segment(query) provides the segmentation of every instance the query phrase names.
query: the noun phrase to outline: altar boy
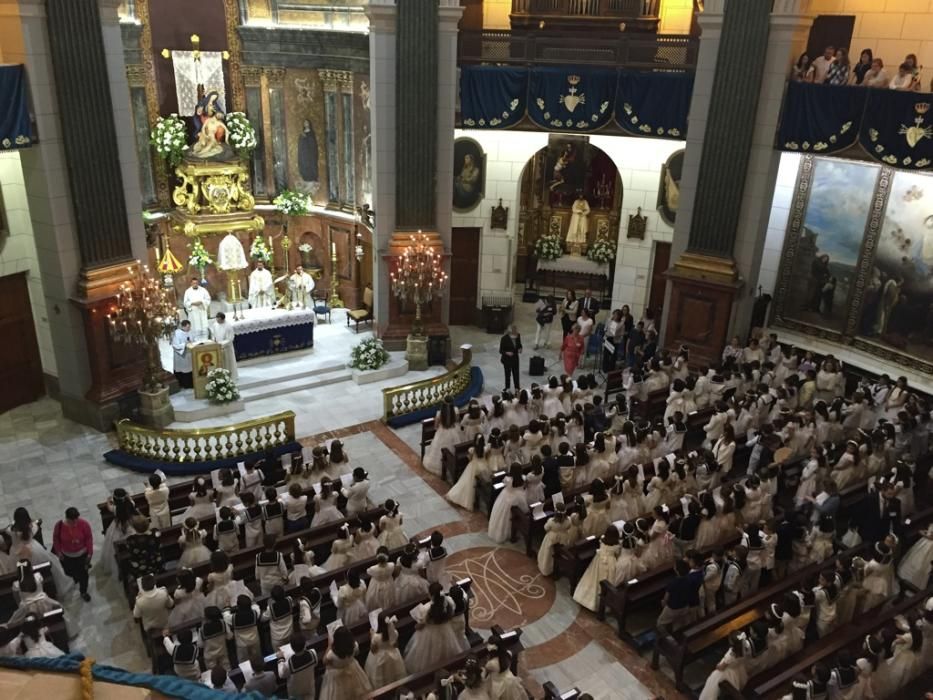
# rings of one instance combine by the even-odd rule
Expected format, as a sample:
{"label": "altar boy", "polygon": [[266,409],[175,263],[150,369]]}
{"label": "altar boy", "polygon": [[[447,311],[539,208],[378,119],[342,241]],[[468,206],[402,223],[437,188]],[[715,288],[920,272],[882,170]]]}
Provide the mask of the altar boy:
{"label": "altar boy", "polygon": [[224,361],[224,366],[230,373],[232,379],[236,382],[238,375],[234,345],[235,332],[231,324],[226,322],[226,318],[224,313],[220,312],[216,315],[215,322],[211,328],[211,336],[213,340],[219,344],[223,353]]}
{"label": "altar boy", "polygon": [[191,332],[191,322],[185,319],[175,331],[172,340],[174,367],[174,375],[177,379],[181,388],[193,388],[192,363],[191,353],[187,346],[192,341]]}

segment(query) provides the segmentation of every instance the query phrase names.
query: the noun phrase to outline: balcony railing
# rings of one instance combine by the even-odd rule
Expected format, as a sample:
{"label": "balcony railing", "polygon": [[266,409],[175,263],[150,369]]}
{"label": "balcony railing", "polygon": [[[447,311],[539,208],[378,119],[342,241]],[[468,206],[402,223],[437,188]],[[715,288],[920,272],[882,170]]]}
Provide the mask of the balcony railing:
{"label": "balcony railing", "polygon": [[658,16],[659,0],[512,0],[512,15],[579,17],[634,18],[639,17],[654,18]]}
{"label": "balcony railing", "polygon": [[[695,70],[699,41],[688,36],[641,33],[621,33],[611,37],[590,36],[584,41],[577,37],[564,34],[526,33],[503,30],[461,30],[459,34],[459,62],[463,64],[538,65],[583,64],[606,65],[642,70]],[[550,3],[557,0],[526,0],[530,2]]]}

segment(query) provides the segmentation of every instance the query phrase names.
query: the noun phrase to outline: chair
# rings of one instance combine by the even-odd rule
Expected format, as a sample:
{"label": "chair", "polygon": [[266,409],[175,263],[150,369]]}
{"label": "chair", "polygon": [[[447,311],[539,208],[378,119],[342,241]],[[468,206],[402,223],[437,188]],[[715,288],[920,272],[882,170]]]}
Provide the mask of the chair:
{"label": "chair", "polygon": [[312,292],[313,308],[316,318],[326,318],[327,322],[330,323],[331,317],[331,308],[327,305],[326,296],[318,293]]}
{"label": "chair", "polygon": [[363,297],[362,308],[347,311],[347,326],[349,326],[351,319],[355,324],[355,329],[358,334],[359,330],[359,323],[368,321],[372,325],[373,317],[373,290],[368,284],[364,290]]}

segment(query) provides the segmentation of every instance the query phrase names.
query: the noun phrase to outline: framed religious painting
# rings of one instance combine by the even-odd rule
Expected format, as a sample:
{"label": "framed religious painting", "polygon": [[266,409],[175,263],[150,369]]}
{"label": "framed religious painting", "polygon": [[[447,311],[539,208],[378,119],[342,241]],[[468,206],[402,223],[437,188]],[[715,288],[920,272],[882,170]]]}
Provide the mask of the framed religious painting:
{"label": "framed religious painting", "polygon": [[873,257],[866,261],[867,277],[856,326],[854,345],[861,349],[922,371],[933,372],[933,176],[913,172],[895,171],[892,176],[882,222],[873,246]]}
{"label": "framed religious painting", "polygon": [[682,149],[673,153],[662,166],[657,201],[657,209],[663,221],[670,226],[675,226],[677,212],[679,204],[680,184],[685,150]]}
{"label": "framed religious painting", "polygon": [[859,305],[867,277],[863,247],[871,245],[879,226],[886,193],[881,167],[860,162],[804,156],[801,161],[779,270],[772,323],[837,341],[852,334],[854,313]]}
{"label": "framed religious painting", "polygon": [[209,372],[214,369],[223,367],[223,359],[220,347],[216,342],[206,340],[188,344],[192,359],[194,398],[207,398],[207,387]]}
{"label": "framed religious painting", "polygon": [[453,209],[458,212],[468,212],[475,208],[483,198],[484,194],[486,162],[486,156],[478,142],[470,138],[462,137],[456,139],[454,143]]}

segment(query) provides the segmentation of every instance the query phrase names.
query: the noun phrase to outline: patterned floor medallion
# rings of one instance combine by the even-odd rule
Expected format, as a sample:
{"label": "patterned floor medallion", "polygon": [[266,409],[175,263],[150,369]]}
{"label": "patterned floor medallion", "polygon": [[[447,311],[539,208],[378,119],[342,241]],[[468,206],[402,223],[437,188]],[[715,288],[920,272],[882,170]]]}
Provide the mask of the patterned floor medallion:
{"label": "patterned floor medallion", "polygon": [[450,556],[446,569],[454,579],[468,577],[472,579],[474,596],[470,611],[470,623],[473,628],[487,629],[494,625],[509,629],[526,625],[544,616],[551,607],[555,598],[554,582],[539,572],[533,559],[512,550],[489,547],[479,547],[460,551]]}

